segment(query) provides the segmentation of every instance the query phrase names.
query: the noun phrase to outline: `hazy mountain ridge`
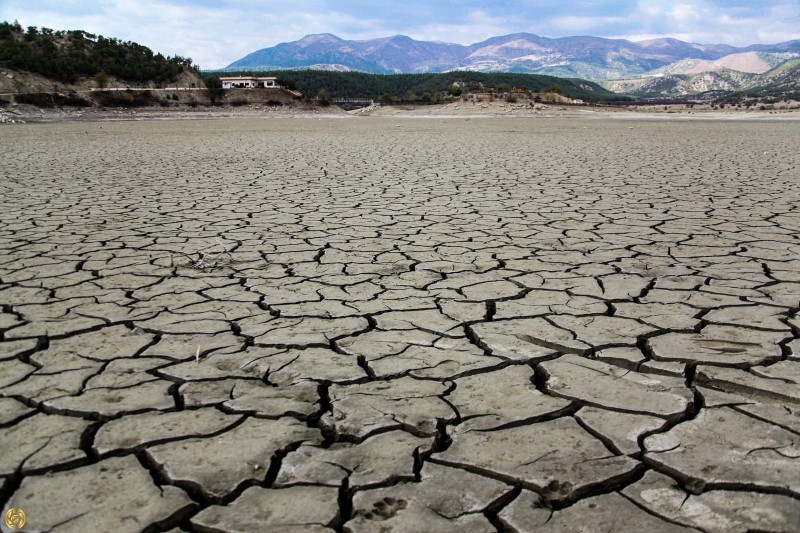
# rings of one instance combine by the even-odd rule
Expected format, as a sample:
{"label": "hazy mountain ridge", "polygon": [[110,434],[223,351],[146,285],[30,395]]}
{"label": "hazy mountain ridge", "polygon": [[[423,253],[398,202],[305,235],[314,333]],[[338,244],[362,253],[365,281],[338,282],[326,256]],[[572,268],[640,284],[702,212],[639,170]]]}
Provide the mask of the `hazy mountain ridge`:
{"label": "hazy mountain ridge", "polygon": [[751,52],[800,52],[800,40],[768,45],[759,44],[746,47],[737,47],[721,44],[700,45],[667,38],[635,42],[622,39],[609,39],[587,36],[548,38],[528,33],[517,33],[493,38],[470,45],[415,40],[402,35],[361,41],[345,40],[330,34],[309,35],[299,40],[256,51],[229,65],[227,69],[280,68],[308,68],[313,66],[330,65],[379,74],[441,72],[456,70],[502,71],[576,77],[598,80],[639,76],[687,59],[713,62],[730,55]]}
{"label": "hazy mountain ridge", "polygon": [[727,55],[717,60],[685,59],[657,69],[648,74],[654,75],[661,74],[699,74],[705,72],[732,70],[748,73],[759,74],[766,72],[793,58],[800,57],[799,53],[783,52],[776,53],[751,51]]}
{"label": "hazy mountain ridge", "polygon": [[662,97],[666,98],[702,95],[708,93],[731,93],[743,96],[796,99],[800,98],[800,59],[794,58],[783,62],[768,71],[760,73],[744,72],[727,68],[691,74],[670,73],[644,78],[609,81],[601,84],[610,90],[645,97]]}

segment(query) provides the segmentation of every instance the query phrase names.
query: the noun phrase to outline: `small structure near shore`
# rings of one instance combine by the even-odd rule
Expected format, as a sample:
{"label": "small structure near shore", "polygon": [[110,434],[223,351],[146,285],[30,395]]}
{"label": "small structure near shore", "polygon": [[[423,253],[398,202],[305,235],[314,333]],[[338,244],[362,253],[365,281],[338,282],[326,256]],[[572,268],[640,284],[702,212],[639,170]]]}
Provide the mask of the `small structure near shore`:
{"label": "small structure near shore", "polygon": [[223,89],[246,88],[280,88],[276,77],[239,76],[234,77],[220,77],[221,84]]}

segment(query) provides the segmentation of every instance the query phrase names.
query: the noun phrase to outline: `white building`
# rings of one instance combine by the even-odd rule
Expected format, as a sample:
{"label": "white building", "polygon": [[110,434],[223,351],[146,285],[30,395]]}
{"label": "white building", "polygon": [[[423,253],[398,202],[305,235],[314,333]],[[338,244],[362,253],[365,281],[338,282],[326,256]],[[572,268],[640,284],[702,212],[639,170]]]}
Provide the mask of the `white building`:
{"label": "white building", "polygon": [[223,89],[244,88],[280,88],[275,77],[252,77],[238,76],[236,77],[220,77]]}

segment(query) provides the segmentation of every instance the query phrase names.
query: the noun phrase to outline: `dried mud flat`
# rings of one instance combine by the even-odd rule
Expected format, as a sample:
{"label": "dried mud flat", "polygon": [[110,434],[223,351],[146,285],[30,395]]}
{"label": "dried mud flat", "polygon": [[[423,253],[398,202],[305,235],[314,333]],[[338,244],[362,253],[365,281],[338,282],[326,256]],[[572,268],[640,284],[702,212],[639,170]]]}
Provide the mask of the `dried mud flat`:
{"label": "dried mud flat", "polygon": [[454,119],[310,118],[295,119],[79,123],[30,125],[1,129],[3,194],[0,203],[0,465],[2,509],[22,508],[32,531],[683,531],[797,531],[800,523],[800,153],[800,130],[794,122]]}

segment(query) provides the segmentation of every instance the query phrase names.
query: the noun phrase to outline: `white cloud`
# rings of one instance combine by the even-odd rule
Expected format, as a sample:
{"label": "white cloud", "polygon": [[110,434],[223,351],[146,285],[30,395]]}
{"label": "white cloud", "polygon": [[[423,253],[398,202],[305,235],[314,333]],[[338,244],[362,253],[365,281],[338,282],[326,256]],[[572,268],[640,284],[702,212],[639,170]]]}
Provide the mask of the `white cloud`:
{"label": "white cloud", "polygon": [[611,25],[623,23],[628,19],[624,17],[568,15],[556,17],[550,21],[550,25],[561,32],[565,31],[570,32],[585,32],[589,30],[599,29]]}
{"label": "white cloud", "polygon": [[674,21],[686,24],[696,23],[708,16],[707,9],[698,9],[697,5],[679,3],[678,4],[674,4],[668,12],[668,16]]}
{"label": "white cloud", "polygon": [[618,26],[608,33],[608,37],[641,40],[663,37],[670,37],[689,42],[708,44],[728,44],[739,46],[776,43],[800,38],[800,3],[790,1],[767,2],[747,4],[742,2],[702,0],[672,4],[655,0],[640,0],[635,13],[631,18],[638,20],[638,25]]}
{"label": "white cloud", "polygon": [[583,34],[634,39],[667,36],[693,42],[743,45],[800,39],[800,2],[796,0],[766,0],[756,3],[739,0],[680,0],[676,3],[653,0],[540,1],[508,0],[488,2],[466,1],[461,3],[406,0],[401,9],[392,4],[383,8],[374,1],[296,0],[290,3],[253,0],[98,0],[91,2],[79,0],[0,0],[0,19],[18,20],[24,25],[44,26],[56,29],[78,29],[140,43],[164,54],[189,56],[203,68],[222,67],[258,49],[298,39],[310,33],[332,33],[348,39],[366,39],[402,33],[417,39],[471,44],[493,36],[517,32],[530,32],[549,37]]}
{"label": "white cloud", "polygon": [[426,24],[416,29],[409,28],[408,35],[413,38],[420,40],[429,40],[468,45],[481,41],[494,36],[521,31],[528,31],[508,18],[493,16],[482,10],[471,10],[462,21],[450,23],[435,22]]}

